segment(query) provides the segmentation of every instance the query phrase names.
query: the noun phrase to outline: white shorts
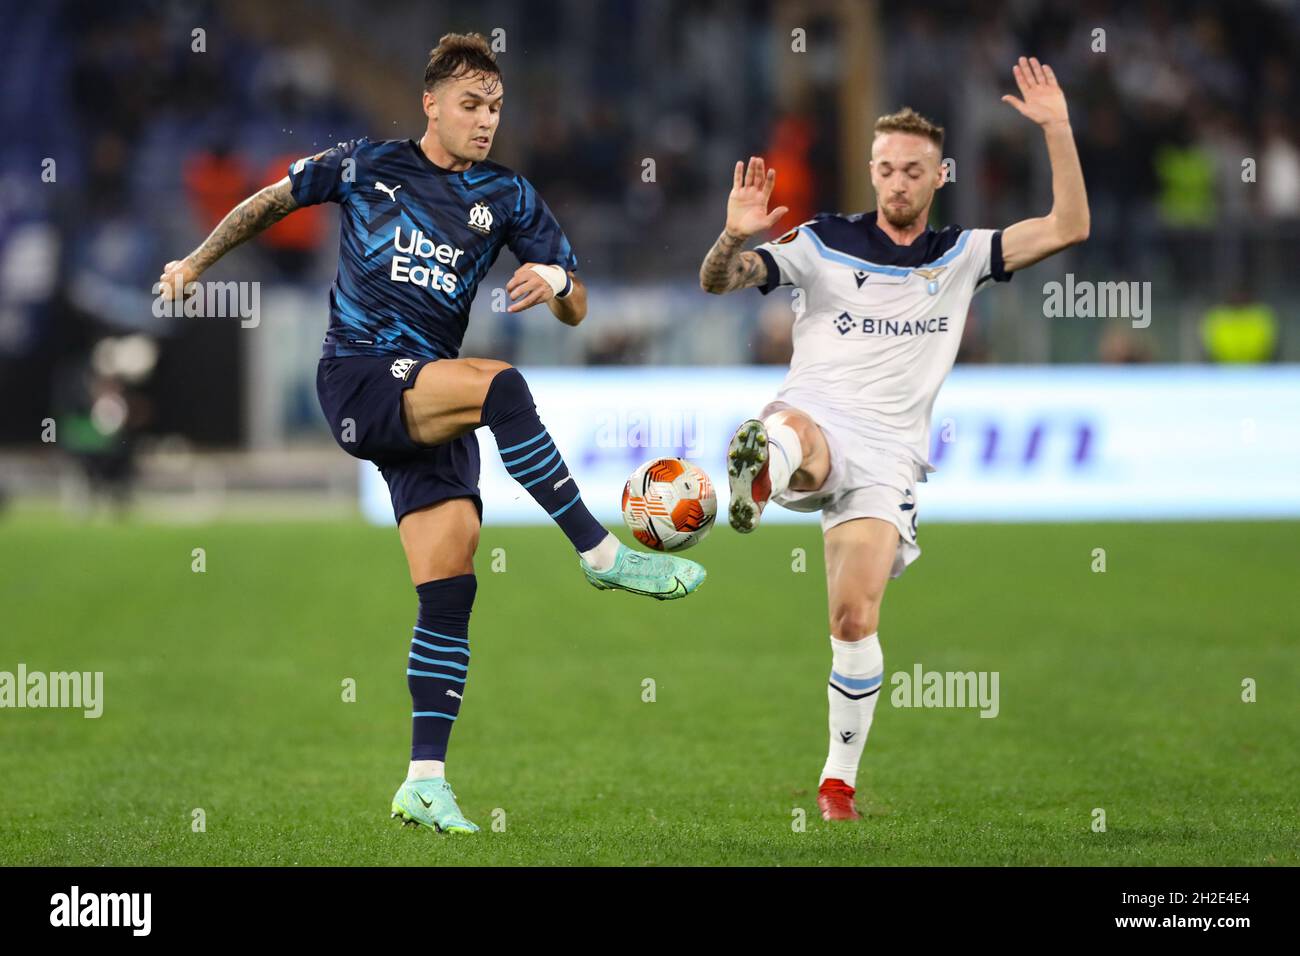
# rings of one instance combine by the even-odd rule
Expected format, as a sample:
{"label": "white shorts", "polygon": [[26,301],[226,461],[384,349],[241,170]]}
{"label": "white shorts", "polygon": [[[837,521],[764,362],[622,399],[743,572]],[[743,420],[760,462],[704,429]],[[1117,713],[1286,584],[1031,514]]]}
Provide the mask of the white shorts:
{"label": "white shorts", "polygon": [[897,578],[922,553],[917,543],[918,503],[915,490],[920,467],[905,453],[866,443],[842,418],[804,404],[797,406],[776,399],[764,407],[759,417],[763,419],[780,410],[793,409],[808,415],[821,429],[826,439],[830,455],[830,471],[821,488],[813,491],[786,491],[771,498],[773,502],[795,512],[820,512],[823,532],[849,520],[871,517],[891,522],[898,530],[900,538],[890,577]]}

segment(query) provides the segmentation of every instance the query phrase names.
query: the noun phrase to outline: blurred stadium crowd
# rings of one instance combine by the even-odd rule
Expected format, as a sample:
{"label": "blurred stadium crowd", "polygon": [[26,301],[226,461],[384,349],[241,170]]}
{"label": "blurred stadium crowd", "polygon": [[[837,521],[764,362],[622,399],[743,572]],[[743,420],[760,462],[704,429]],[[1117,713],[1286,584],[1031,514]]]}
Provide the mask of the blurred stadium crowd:
{"label": "blurred stadium crowd", "polygon": [[[31,423],[54,411],[83,423],[87,442],[95,444],[94,410],[137,431],[181,434],[200,442],[240,444],[268,406],[293,429],[316,429],[312,376],[337,246],[333,209],[301,210],[219,265],[210,276],[263,282],[261,334],[228,322],[154,318],[150,288],[165,261],[186,253],[241,197],[284,174],[288,162],[345,138],[419,136],[419,82],[427,51],[447,29],[503,30],[507,105],[494,156],[536,183],[569,234],[593,293],[591,319],[572,331],[535,314],[509,318],[478,302],[465,350],[525,363],[782,363],[789,358],[790,307],[780,296],[705,297],[694,285],[699,261],[721,227],[732,162],[759,151],[780,171],[776,201],[792,207],[788,225],[861,194],[866,158],[845,149],[847,128],[907,103],[945,124],[956,177],[941,194],[935,221],[997,227],[1048,210],[1051,187],[1039,132],[999,101],[1020,52],[1051,62],[1068,94],[1094,213],[1088,244],[975,301],[961,362],[1287,361],[1299,356],[1295,248],[1300,235],[1300,5],[1289,0],[1080,2],[932,3],[899,8],[869,3],[873,81],[864,91],[846,87],[858,49],[844,42],[852,2],[691,2],[429,3],[416,0],[132,3],[3,3],[0,57],[5,135],[0,151],[0,443],[33,442]],[[1152,281],[1155,319],[1146,331],[1113,322],[1043,319],[1043,284],[1069,272],[1101,281]],[[791,27],[805,30],[806,53],[791,50]]]}

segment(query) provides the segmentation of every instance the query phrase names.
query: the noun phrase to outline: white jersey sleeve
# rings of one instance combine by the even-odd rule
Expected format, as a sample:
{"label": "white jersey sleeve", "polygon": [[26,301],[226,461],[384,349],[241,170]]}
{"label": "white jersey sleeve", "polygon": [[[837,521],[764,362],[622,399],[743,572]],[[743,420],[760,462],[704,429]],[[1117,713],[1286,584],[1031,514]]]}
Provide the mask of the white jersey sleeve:
{"label": "white jersey sleeve", "polygon": [[1001,230],[983,229],[965,230],[963,248],[952,264],[955,277],[971,288],[973,293],[981,291],[995,282],[1005,282],[1010,280],[1011,274],[1006,271],[1002,256],[1001,241]]}
{"label": "white jersey sleeve", "polygon": [[765,263],[767,270],[766,282],[758,287],[764,295],[779,286],[807,286],[812,280],[819,265],[819,258],[815,245],[805,229],[811,223],[805,223],[775,239],[757,246],[754,250]]}

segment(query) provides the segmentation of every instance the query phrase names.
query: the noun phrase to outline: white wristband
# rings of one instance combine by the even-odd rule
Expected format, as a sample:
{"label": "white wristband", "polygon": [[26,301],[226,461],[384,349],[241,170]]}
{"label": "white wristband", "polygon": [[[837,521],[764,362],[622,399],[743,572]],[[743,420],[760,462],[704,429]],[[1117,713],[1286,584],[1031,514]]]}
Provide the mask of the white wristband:
{"label": "white wristband", "polygon": [[551,287],[557,298],[562,298],[570,291],[571,281],[566,271],[557,265],[548,265],[534,264],[529,267],[543,278]]}

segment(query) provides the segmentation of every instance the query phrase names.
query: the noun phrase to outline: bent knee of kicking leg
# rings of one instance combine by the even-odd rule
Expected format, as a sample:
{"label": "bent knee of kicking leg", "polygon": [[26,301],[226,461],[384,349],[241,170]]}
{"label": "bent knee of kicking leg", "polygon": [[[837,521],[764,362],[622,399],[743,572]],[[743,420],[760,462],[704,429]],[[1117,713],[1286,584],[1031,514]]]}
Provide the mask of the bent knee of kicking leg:
{"label": "bent knee of kicking leg", "polygon": [[476,389],[482,398],[486,397],[487,392],[498,375],[513,368],[509,363],[497,360],[483,359],[469,359],[468,363],[472,373]]}
{"label": "bent knee of kicking leg", "polygon": [[856,641],[876,633],[879,622],[880,598],[867,597],[835,606],[831,612],[830,619],[832,635],[839,640],[848,641]]}
{"label": "bent knee of kicking leg", "polygon": [[502,372],[513,367],[510,363],[498,360],[488,359],[479,359],[475,358],[466,360],[470,367],[488,375],[489,379]]}

